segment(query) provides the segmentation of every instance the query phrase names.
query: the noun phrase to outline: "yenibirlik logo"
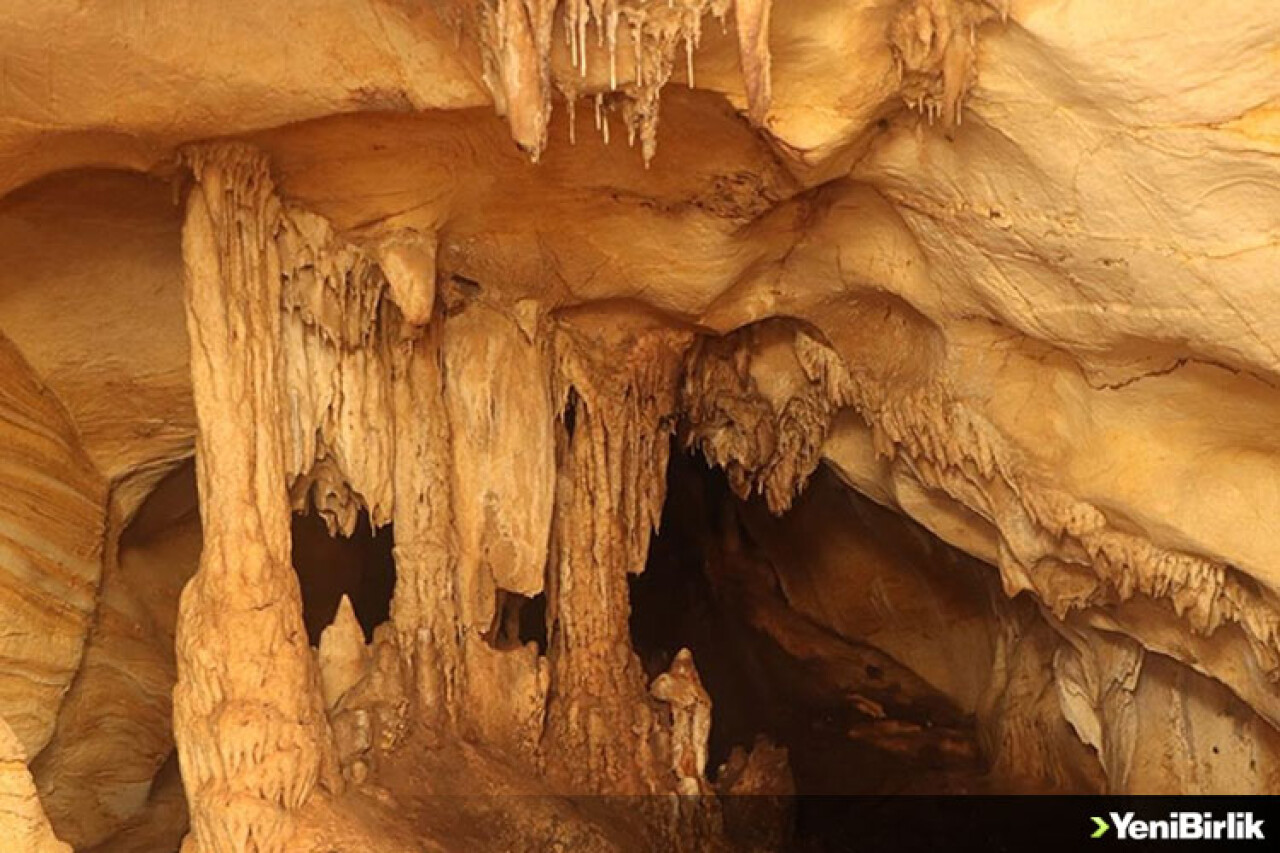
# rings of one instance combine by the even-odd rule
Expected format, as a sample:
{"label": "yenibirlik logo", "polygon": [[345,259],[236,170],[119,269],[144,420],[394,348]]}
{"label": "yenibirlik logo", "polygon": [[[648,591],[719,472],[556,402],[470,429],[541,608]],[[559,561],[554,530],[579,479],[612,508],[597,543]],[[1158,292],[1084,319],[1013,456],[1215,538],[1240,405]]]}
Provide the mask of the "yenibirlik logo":
{"label": "yenibirlik logo", "polygon": [[[1215,819],[1212,812],[1171,812],[1168,819],[1148,820],[1136,818],[1133,812],[1122,813],[1108,812],[1109,816],[1114,825],[1116,840],[1265,840],[1262,819],[1256,818],[1249,812],[1230,812],[1222,819]],[[1112,827],[1105,819],[1096,816],[1092,818],[1096,828],[1090,838],[1103,838]]]}

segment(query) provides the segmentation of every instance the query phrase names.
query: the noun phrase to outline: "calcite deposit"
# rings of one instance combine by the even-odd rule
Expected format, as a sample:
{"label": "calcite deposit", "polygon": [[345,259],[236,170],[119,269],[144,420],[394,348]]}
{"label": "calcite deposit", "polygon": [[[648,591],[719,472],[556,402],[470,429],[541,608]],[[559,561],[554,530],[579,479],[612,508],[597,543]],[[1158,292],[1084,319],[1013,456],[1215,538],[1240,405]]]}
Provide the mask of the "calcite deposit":
{"label": "calcite deposit", "polygon": [[43,0],[0,9],[0,847],[26,853],[406,853],[425,850],[777,850],[820,844],[829,828],[793,808],[797,793],[1280,793],[1280,15],[1268,0],[1210,4],[1176,0],[239,0],[187,2]]}

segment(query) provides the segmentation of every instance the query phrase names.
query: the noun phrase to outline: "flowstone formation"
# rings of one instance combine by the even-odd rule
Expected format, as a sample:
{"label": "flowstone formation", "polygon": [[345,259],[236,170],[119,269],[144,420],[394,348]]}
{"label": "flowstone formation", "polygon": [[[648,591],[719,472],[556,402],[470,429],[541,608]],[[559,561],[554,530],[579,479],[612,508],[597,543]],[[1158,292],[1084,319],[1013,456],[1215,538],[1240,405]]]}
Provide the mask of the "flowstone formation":
{"label": "flowstone formation", "polygon": [[1221,11],[1174,0],[1133,8],[1097,0],[806,0],[317,0],[303,13],[279,0],[200,3],[174,10],[52,0],[0,12],[0,562],[0,837],[35,853],[406,853],[424,850],[821,850],[834,827],[794,804],[797,793],[1277,793],[1280,785],[1280,480],[1280,315],[1273,295],[1280,216],[1280,20],[1263,0]]}
{"label": "flowstone formation", "polygon": [[[627,576],[643,569],[649,534],[660,511],[681,344],[689,335],[619,318],[551,319],[536,306],[451,289],[414,325],[390,296],[435,286],[435,270],[390,268],[403,277],[397,289],[374,257],[387,246],[379,237],[366,246],[344,240],[321,217],[280,201],[263,154],[246,145],[216,144],[187,152],[196,181],[188,196],[183,253],[199,439],[196,454],[205,544],[200,569],[184,591],[178,618],[175,735],[191,812],[193,850],[289,850],[311,801],[325,799],[342,810],[345,782],[365,784],[386,754],[415,737],[491,748],[547,778],[550,792],[650,796],[712,793],[702,765],[693,772],[677,758],[685,750],[706,751],[707,721],[695,733],[673,722],[660,691],[653,700],[628,638]],[[296,509],[320,512],[338,536],[352,534],[356,507],[377,525],[394,524],[396,579],[391,618],[368,651],[347,597],[315,650],[307,645],[289,547],[290,489]],[[650,831],[701,846],[717,843],[714,799],[652,815]],[[545,654],[502,631],[525,601],[540,594],[547,598]]]}

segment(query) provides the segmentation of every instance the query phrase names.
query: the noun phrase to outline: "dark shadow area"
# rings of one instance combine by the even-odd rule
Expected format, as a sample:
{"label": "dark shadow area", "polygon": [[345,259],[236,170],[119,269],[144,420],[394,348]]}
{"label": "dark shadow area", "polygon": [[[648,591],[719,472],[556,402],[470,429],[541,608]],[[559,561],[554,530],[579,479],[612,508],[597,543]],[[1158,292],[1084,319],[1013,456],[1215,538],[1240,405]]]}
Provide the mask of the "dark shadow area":
{"label": "dark shadow area", "polygon": [[166,660],[172,659],[179,601],[182,589],[198,568],[203,542],[194,459],[186,459],[165,475],[153,488],[120,535],[116,562],[119,578],[150,617]]}
{"label": "dark shadow area", "polygon": [[121,535],[119,543],[121,550],[146,543],[173,527],[186,523],[192,523],[198,526],[200,522],[194,459],[187,459],[162,478],[146,497]]}
{"label": "dark shadow area", "polygon": [[547,649],[546,610],[546,597],[544,592],[531,597],[503,589],[498,589],[493,624],[485,637],[493,647],[502,650],[520,648],[531,642],[536,643],[539,654],[545,654]]}
{"label": "dark shadow area", "polygon": [[374,628],[389,618],[396,577],[393,553],[394,536],[391,524],[373,531],[366,511],[361,510],[352,536],[330,535],[323,519],[315,513],[295,514],[292,522],[293,562],[300,582],[304,621],[311,644],[318,644],[321,632],[332,622],[343,595],[348,596],[367,641],[371,641]]}
{"label": "dark shadow area", "polygon": [[650,680],[666,670],[681,647],[692,650],[700,678],[713,700],[713,723],[709,753],[709,773],[714,773],[735,745],[750,746],[762,723],[754,706],[769,689],[769,676],[756,664],[743,623],[719,606],[707,564],[723,535],[722,525],[733,522],[732,516],[719,511],[735,500],[721,471],[707,468],[702,460],[673,447],[668,470],[668,489],[659,533],[652,538],[645,572],[630,579],[631,639]]}
{"label": "dark shadow area", "polygon": [[540,654],[547,654],[548,638],[546,620],[547,605],[545,591],[531,598],[526,598],[520,612],[518,640],[522,646],[530,642],[536,643]]}
{"label": "dark shadow area", "polygon": [[665,670],[680,647],[691,649],[701,680],[714,701],[708,771],[713,779],[736,746],[749,750],[759,734],[787,748],[797,793],[795,849],[828,849],[826,842],[842,829],[840,816],[824,806],[825,795],[867,795],[962,792],[982,773],[973,720],[904,666],[874,647],[836,633],[791,608],[767,553],[752,537],[743,519],[762,508],[736,498],[721,471],[708,468],[702,460],[673,448],[661,529],[652,542],[645,572],[631,581],[631,638],[650,678]]}
{"label": "dark shadow area", "polygon": [[791,748],[793,769],[797,760],[795,739],[779,736],[791,729],[787,704],[779,689],[778,674],[787,664],[765,648],[742,614],[731,612],[714,582],[717,562],[723,560],[723,544],[727,537],[740,537],[734,505],[737,501],[721,471],[707,467],[702,459],[673,449],[668,471],[668,490],[660,531],[652,540],[645,572],[631,580],[631,638],[650,679],[667,669],[679,648],[690,648],[702,681],[713,700],[713,720],[709,752],[709,772],[713,777],[734,746],[750,747],[757,733],[766,734]]}

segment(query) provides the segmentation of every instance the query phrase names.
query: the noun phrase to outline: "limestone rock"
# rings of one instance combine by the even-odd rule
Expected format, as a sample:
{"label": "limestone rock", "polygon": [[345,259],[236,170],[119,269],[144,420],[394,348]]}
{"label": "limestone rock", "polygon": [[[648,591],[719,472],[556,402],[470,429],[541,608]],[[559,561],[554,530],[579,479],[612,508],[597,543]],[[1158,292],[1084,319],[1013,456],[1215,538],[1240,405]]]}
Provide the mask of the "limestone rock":
{"label": "limestone rock", "polygon": [[388,282],[392,297],[405,315],[406,321],[413,325],[422,325],[429,321],[432,315],[436,293],[436,236],[432,233],[422,234],[416,231],[404,230],[385,235],[379,240],[375,253],[380,267]]}
{"label": "limestone rock", "polygon": [[6,722],[0,717],[0,829],[7,843],[18,849],[32,853],[70,853],[72,847],[59,841],[54,834],[44,813],[32,779],[26,767],[26,756],[21,743]]}
{"label": "limestone rock", "polygon": [[0,604],[5,614],[5,628],[0,633],[0,655],[8,662],[0,671],[0,715],[26,755],[38,755],[53,734],[58,711],[80,663],[96,606],[96,593],[101,575],[106,516],[106,494],[103,479],[85,455],[59,401],[38,381],[13,345],[0,337],[0,462],[6,474],[0,479],[0,508],[5,522],[0,527]]}
{"label": "limestone rock", "polygon": [[[0,715],[12,810],[31,843],[112,853],[179,846],[189,853],[455,849],[712,849],[728,843],[792,844],[786,796],[821,791],[1274,793],[1280,785],[1280,305],[1275,298],[1280,225],[1280,21],[1271,2],[1118,4],[1101,0],[808,0],[314,0],[303,13],[284,0],[158,5],[45,0],[0,11],[0,662]],[[746,819],[721,800],[741,792],[777,795],[778,807]],[[643,805],[578,808],[572,798],[605,794]],[[321,585],[338,614],[315,613]]]}
{"label": "limestone rock", "polygon": [[345,694],[367,675],[370,659],[369,650],[365,643],[362,628],[357,620],[349,598],[343,594],[334,622],[322,632],[317,655],[322,690],[326,709],[334,709]]}

